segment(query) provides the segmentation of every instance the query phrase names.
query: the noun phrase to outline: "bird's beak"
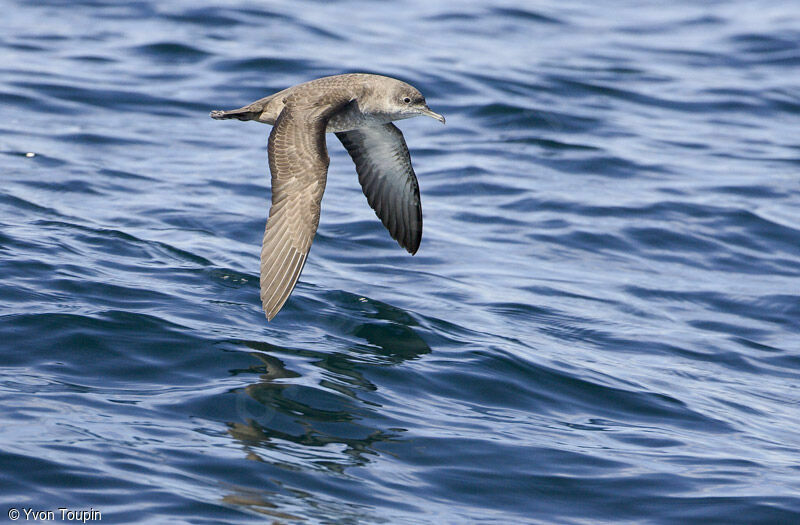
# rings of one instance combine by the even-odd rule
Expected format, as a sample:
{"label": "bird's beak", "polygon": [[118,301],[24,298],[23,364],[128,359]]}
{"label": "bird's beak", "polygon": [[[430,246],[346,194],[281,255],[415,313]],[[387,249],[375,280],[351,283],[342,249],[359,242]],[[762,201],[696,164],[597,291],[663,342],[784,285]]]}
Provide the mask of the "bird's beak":
{"label": "bird's beak", "polygon": [[427,116],[431,117],[439,121],[443,124],[445,124],[445,117],[431,110],[428,106],[423,106],[425,107],[420,108],[420,113]]}

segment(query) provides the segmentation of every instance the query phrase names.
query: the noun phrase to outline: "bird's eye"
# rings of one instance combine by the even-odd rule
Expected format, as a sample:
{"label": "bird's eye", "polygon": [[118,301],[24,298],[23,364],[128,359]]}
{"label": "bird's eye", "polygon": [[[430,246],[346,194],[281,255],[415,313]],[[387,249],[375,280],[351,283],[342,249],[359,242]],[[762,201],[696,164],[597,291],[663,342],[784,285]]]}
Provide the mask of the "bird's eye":
{"label": "bird's eye", "polygon": [[404,103],[409,104],[411,101],[412,100],[408,97],[405,97],[403,100]]}

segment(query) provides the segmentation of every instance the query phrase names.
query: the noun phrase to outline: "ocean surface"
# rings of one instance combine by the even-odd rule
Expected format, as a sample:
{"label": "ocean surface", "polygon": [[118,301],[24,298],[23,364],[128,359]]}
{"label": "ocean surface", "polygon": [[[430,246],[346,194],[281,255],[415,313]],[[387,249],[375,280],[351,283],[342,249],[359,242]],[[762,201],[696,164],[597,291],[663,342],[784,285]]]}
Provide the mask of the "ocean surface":
{"label": "ocean surface", "polygon": [[[451,524],[476,523],[800,524],[800,11],[795,1],[485,1],[325,2],[50,0],[0,0],[0,520],[27,511],[86,510],[101,512],[103,523]],[[265,124],[209,119],[209,110],[235,108],[302,81],[349,71],[395,76],[417,86],[448,125],[424,117],[401,122],[421,186],[425,227],[420,251],[412,258],[391,239],[363,197],[352,162],[334,136],[328,139],[331,162],[320,227],[299,285],[275,321],[266,323],[258,298],[259,251],[269,200]]]}

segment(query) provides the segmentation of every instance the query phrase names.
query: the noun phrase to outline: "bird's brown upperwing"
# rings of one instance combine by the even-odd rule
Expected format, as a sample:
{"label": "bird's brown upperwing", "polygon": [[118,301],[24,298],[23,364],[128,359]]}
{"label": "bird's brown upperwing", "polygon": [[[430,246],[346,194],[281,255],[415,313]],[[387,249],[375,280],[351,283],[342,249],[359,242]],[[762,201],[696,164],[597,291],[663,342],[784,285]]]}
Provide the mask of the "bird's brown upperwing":
{"label": "bird's brown upperwing", "polygon": [[351,100],[351,97],[328,94],[323,98],[299,102],[289,97],[270,134],[268,144],[268,154],[272,185],[272,203],[262,243],[260,273],[260,294],[264,311],[268,320],[272,319],[283,306],[295,286],[304,265],[319,223],[321,201],[325,187],[329,160],[325,139],[325,131],[329,118]]}

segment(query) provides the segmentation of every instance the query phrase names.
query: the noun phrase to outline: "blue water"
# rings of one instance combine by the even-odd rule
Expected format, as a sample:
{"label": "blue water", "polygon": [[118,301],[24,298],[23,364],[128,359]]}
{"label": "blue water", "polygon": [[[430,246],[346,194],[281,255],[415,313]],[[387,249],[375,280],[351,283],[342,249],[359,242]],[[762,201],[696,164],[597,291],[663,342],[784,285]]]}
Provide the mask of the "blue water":
{"label": "blue water", "polygon": [[[70,0],[1,0],[0,34],[0,517],[10,509],[96,509],[106,523],[800,523],[800,12],[793,1],[589,2],[254,2]],[[277,319],[267,324],[258,299],[258,255],[269,199],[265,124],[208,119],[209,110],[234,108],[301,81],[355,70],[396,76],[417,86],[448,125],[421,118],[401,122],[420,181],[425,226],[420,252],[412,258],[391,239],[362,196],[351,160],[335,138],[329,137],[331,163],[320,228],[299,285]]]}

